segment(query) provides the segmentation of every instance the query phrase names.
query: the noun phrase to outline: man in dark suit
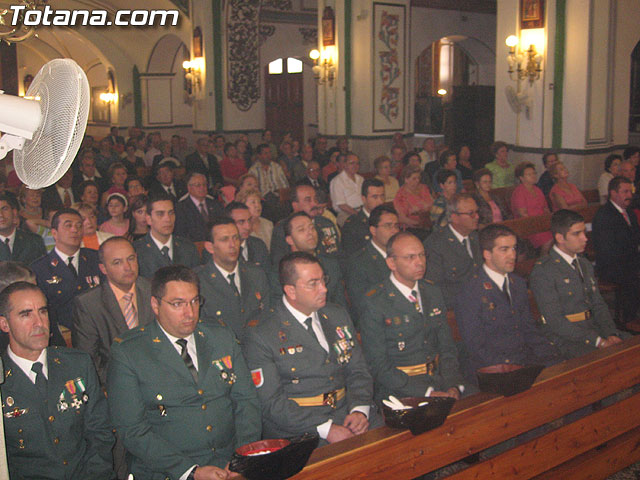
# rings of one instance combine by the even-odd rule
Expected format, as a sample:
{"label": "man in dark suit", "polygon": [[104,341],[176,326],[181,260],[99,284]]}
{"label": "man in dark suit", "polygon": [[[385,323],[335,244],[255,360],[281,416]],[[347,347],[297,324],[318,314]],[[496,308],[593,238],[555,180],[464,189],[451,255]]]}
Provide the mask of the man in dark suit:
{"label": "man in dark suit", "polygon": [[124,145],[125,144],[124,139],[125,138],[117,134],[119,133],[118,127],[114,126],[110,128],[110,133],[106,138],[105,136],[106,139],[112,146],[118,144]]}
{"label": "man in dark suit", "polygon": [[26,282],[17,282],[4,289],[0,295],[0,329],[9,334],[10,344],[3,356],[5,380],[1,388],[4,427],[10,478],[55,478],[109,480],[116,479],[112,466],[112,449],[114,440],[107,410],[107,404],[90,357],[84,353],[59,347],[49,347],[49,323],[46,298],[38,287]]}
{"label": "man in dark suit", "polygon": [[456,298],[456,321],[468,354],[466,373],[469,381],[477,383],[476,372],[478,368],[504,364],[528,365],[537,364],[548,366],[563,360],[556,347],[537,327],[531,313],[526,282],[521,278],[513,273],[516,261],[516,235],[506,226],[494,224],[486,227],[479,234],[484,262],[483,266],[462,289]]}
{"label": "man in dark suit", "polygon": [[626,326],[640,332],[640,326],[637,321],[638,309],[640,305],[640,282],[638,277],[640,269],[640,231],[635,213],[629,208],[633,195],[633,185],[631,180],[620,176],[612,179],[609,184],[609,201],[602,206],[595,215],[593,222],[593,240],[596,256],[596,273],[600,279],[618,284],[621,290],[619,295],[622,305],[622,318],[618,320],[621,326]]}
{"label": "man in dark suit", "polygon": [[199,323],[199,310],[202,303],[197,275],[186,267],[177,265],[160,269],[153,278],[151,304],[156,320],[150,324],[127,332],[113,344],[107,384],[108,398],[112,422],[130,456],[130,472],[138,480],[149,480],[161,478],[182,479],[225,479],[228,475],[228,463],[235,448],[260,439],[260,407],[251,378],[238,344],[229,328]]}
{"label": "man in dark suit", "polygon": [[[308,161],[306,172],[306,176],[297,183],[307,185],[314,187],[317,190],[322,190],[327,198],[329,195],[329,184],[322,178],[321,173],[321,168],[318,162],[314,160]],[[310,145],[306,144],[303,150],[312,148]]]}
{"label": "man in dark suit", "polygon": [[188,194],[178,202],[176,210],[176,218],[175,233],[180,236],[187,238],[194,242],[207,241],[209,237],[208,224],[216,218],[224,215],[224,211],[220,203],[214,200],[211,196],[207,195],[207,180],[205,175],[197,172],[190,172],[187,176],[186,181]]}
{"label": "man in dark suit", "polygon": [[172,196],[176,202],[183,197],[186,192],[186,189],[182,182],[175,180],[174,164],[170,161],[166,162],[162,162],[156,167],[155,177],[151,182],[149,186],[149,195],[156,195],[164,192],[165,193]]}
{"label": "man in dark suit", "polygon": [[268,249],[264,242],[258,238],[250,235],[251,230],[250,215],[248,207],[244,204],[239,202],[233,201],[228,204],[225,208],[225,212],[233,219],[238,229],[241,241],[240,248],[240,261],[260,266],[268,277],[271,270],[271,266]]}
{"label": "man in dark suit", "polygon": [[171,265],[183,265],[192,268],[200,264],[200,256],[196,247],[190,240],[174,235],[175,219],[175,203],[171,195],[161,193],[150,195],[146,207],[146,220],[151,229],[145,236],[134,242],[134,247],[138,256],[138,260],[140,276],[151,278],[159,268]]}
{"label": "man in dark suit", "polygon": [[390,272],[386,262],[387,255],[386,251],[387,243],[391,237],[399,231],[398,217],[392,206],[380,205],[372,210],[368,220],[371,238],[363,247],[348,258],[345,270],[345,281],[353,313],[352,317],[357,328],[359,329],[359,319],[362,314],[362,304],[365,298],[365,293],[371,289],[374,285],[382,282],[389,276]]}
{"label": "man in dark suit", "polygon": [[194,171],[206,175],[212,190],[216,190],[224,184],[221,170],[218,161],[215,156],[208,153],[208,139],[204,137],[197,139],[195,152],[185,157],[185,163],[186,171],[190,172]]}
{"label": "man in dark suit", "polygon": [[240,237],[234,219],[223,217],[215,220],[211,225],[210,242],[205,242],[205,248],[210,256],[210,260],[196,271],[200,280],[202,296],[205,300],[201,316],[204,321],[221,324],[231,328],[240,342],[244,340],[246,324],[270,307],[269,279],[261,268],[252,264],[238,261],[239,257]]}
{"label": "man in dark suit", "polygon": [[41,204],[46,211],[53,210],[59,210],[63,208],[70,208],[72,204],[76,202],[76,199],[72,188],[73,182],[73,170],[70,168],[58,181],[57,183],[48,187],[43,191]]}
{"label": "man in dark suit", "polygon": [[373,394],[372,381],[352,324],[345,309],[337,305],[327,304],[327,292],[323,268],[314,256],[301,252],[287,254],[280,262],[280,280],[284,287],[284,295],[268,315],[248,328],[244,352],[262,405],[263,419],[263,437],[268,438],[285,438],[307,433],[318,433],[323,442],[333,443],[365,432],[379,423],[379,417],[371,407]]}
{"label": "man in dark suit", "polygon": [[19,204],[15,198],[4,194],[0,194],[0,260],[5,261],[14,261],[21,262],[27,265],[46,254],[46,250],[41,236],[16,228],[16,226],[19,222]]}
{"label": "man in dark suit", "polygon": [[148,324],[154,319],[150,304],[150,284],[148,280],[138,276],[138,266],[137,257],[132,244],[124,237],[111,237],[102,243],[98,252],[100,270],[106,278],[99,287],[83,293],[75,298],[73,308],[72,343],[74,347],[91,355],[97,370],[100,381],[105,386],[110,349],[114,339],[130,329]]}
{"label": "man in dark suit", "polygon": [[471,196],[466,194],[457,194],[447,206],[448,225],[442,229],[431,233],[424,242],[425,249],[429,257],[425,279],[440,287],[448,309],[453,307],[455,298],[464,283],[469,280],[481,264],[482,255],[480,251],[477,231],[479,218],[477,204]]}
{"label": "man in dark suit", "polygon": [[368,220],[371,213],[374,208],[384,203],[385,199],[384,183],[378,179],[372,178],[364,180],[361,189],[363,206],[359,208],[357,213],[348,217],[342,228],[342,250],[347,257],[363,247],[370,238],[369,224]]}
{"label": "man in dark suit", "polygon": [[80,187],[83,182],[88,181],[94,181],[98,187],[100,197],[103,192],[107,190],[107,182],[102,177],[98,176],[93,152],[90,150],[86,150],[81,153],[80,159],[80,163],[78,167],[78,171],[74,173],[72,184],[72,187],[74,198],[80,199],[81,197]]}
{"label": "man in dark suit", "polygon": [[84,291],[99,285],[101,273],[98,266],[98,255],[96,251],[80,247],[83,235],[82,218],[76,210],[70,209],[61,209],[54,214],[51,222],[52,234],[55,240],[55,247],[51,252],[32,263],[31,267],[36,275],[38,285],[46,295],[49,306],[49,316],[51,323],[51,345],[65,346],[65,342],[60,331],[59,325],[67,329],[72,329],[72,306],[74,297]]}

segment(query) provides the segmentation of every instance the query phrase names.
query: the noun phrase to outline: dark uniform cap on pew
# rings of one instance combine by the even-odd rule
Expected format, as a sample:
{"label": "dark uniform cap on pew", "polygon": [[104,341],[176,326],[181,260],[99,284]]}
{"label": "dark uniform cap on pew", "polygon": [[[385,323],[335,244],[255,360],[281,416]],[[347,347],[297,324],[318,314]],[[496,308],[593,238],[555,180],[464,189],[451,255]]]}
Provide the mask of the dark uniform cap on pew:
{"label": "dark uniform cap on pew", "polygon": [[524,366],[512,364],[502,364],[482,368],[477,370],[478,383],[481,391],[485,392],[494,393],[506,396],[511,396],[524,391],[530,388],[544,367],[539,365]]}
{"label": "dark uniform cap on pew", "polygon": [[[413,408],[401,410],[394,410],[383,404],[382,408],[384,415],[386,425],[393,428],[409,429],[413,435],[417,435],[433,429],[443,424],[455,402],[455,399],[450,397],[407,397],[398,399],[404,404]],[[426,404],[419,407],[418,405],[426,402]]]}
{"label": "dark uniform cap on pew", "polygon": [[249,480],[283,480],[296,474],[304,468],[312,452],[318,446],[319,438],[318,434],[305,434],[290,440],[280,439],[273,439],[257,441],[237,448],[231,459],[229,467],[231,471],[239,473]]}

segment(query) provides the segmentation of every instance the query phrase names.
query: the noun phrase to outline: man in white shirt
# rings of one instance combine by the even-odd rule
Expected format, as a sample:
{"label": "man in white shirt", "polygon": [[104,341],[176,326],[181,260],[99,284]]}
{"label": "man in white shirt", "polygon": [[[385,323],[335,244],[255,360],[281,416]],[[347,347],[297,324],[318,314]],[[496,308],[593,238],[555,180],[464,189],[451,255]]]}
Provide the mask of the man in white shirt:
{"label": "man in white shirt", "polygon": [[341,227],[349,216],[357,213],[357,209],[362,206],[362,201],[361,192],[364,179],[357,173],[359,169],[360,161],[356,154],[350,153],[346,157],[344,170],[333,179],[330,184],[330,194],[333,206],[338,211],[337,221]]}

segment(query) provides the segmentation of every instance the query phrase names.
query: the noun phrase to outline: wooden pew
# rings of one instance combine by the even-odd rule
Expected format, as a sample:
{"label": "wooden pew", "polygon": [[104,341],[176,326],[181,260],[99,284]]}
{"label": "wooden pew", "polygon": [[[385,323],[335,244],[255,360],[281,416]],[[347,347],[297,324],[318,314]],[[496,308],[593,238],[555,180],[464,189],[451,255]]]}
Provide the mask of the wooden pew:
{"label": "wooden pew", "polygon": [[318,448],[312,455],[305,469],[293,478],[298,480],[341,479],[393,480],[411,479],[453,463],[586,407],[584,416],[572,423],[565,424],[519,445],[515,442],[502,453],[474,464],[450,476],[455,479],[478,478],[587,478],[604,478],[640,459],[640,393],[628,394],[628,398],[616,400],[602,408],[597,402],[640,383],[640,337],[635,337],[615,346],[564,362],[544,370],[530,390],[511,397],[480,393],[457,402],[449,417],[441,427],[417,436],[412,436],[409,431],[383,427],[339,443]]}

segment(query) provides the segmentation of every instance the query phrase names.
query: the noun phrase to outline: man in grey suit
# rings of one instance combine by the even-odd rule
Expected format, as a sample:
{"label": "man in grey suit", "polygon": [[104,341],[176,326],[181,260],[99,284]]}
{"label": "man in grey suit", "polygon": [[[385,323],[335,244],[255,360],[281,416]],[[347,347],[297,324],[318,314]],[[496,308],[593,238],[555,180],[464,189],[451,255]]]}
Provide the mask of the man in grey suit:
{"label": "man in grey suit", "polygon": [[453,308],[456,295],[464,284],[470,279],[482,263],[482,257],[477,233],[479,217],[477,204],[471,196],[466,194],[456,194],[448,204],[446,212],[448,223],[446,227],[429,235],[425,241],[424,246],[429,259],[425,279],[439,286],[442,292],[447,308]]}
{"label": "man in grey suit", "polygon": [[366,432],[371,424],[372,429],[380,419],[372,408],[373,384],[352,324],[345,309],[337,305],[326,303],[327,291],[323,269],[316,257],[304,252],[294,252],[284,256],[279,265],[281,283],[284,287],[284,295],[272,311],[248,330],[244,351],[262,405],[264,438],[280,438],[293,437],[306,432],[317,432],[323,441],[333,443]]}
{"label": "man in grey suit", "polygon": [[110,348],[115,338],[122,335],[127,330],[150,323],[154,319],[150,303],[150,282],[138,276],[138,265],[136,253],[131,243],[123,237],[111,237],[102,243],[98,252],[100,270],[106,277],[106,281],[96,288],[79,295],[74,299],[73,314],[72,343],[74,347],[91,355],[98,373],[100,381],[104,386],[106,382],[107,366],[110,354]]}
{"label": "man in grey suit", "polygon": [[146,220],[150,228],[150,232],[135,242],[134,247],[138,256],[139,272],[142,277],[151,278],[159,268],[176,264],[184,265],[191,268],[200,264],[200,258],[196,246],[188,239],[173,235],[175,224],[175,203],[172,197],[162,192],[150,196],[147,202],[146,211]]}

